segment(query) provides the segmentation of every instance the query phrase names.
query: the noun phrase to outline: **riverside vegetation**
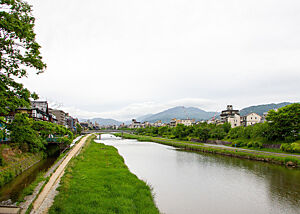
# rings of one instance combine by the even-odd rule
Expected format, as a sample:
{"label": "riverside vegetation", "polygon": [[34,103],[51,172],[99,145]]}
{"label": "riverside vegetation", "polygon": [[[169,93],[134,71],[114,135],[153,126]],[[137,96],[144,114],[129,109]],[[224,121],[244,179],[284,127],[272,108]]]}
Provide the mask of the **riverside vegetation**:
{"label": "riverside vegetation", "polygon": [[[232,142],[232,146],[257,149],[261,149],[264,145],[281,144],[281,150],[287,152],[295,153],[300,153],[300,103],[295,103],[281,108],[276,111],[274,110],[270,110],[266,118],[267,121],[263,123],[259,123],[252,126],[243,127],[243,126],[232,128],[229,123],[222,124],[218,125],[214,124],[207,124],[206,122],[191,126],[185,126],[180,124],[173,128],[169,127],[149,127],[136,129],[136,133],[139,135],[143,135],[155,137],[161,137],[165,138],[190,141],[193,138],[198,139],[203,142],[210,140],[224,140]],[[271,149],[270,151],[275,151]]]}
{"label": "riverside vegetation", "polygon": [[268,162],[281,165],[286,165],[296,167],[294,166],[300,167],[300,158],[295,157],[286,155],[287,156],[282,156],[274,154],[266,153],[260,153],[253,151],[239,151],[233,148],[227,147],[229,148],[218,148],[210,146],[206,146],[202,143],[195,143],[188,141],[180,141],[175,139],[171,139],[156,137],[147,136],[130,134],[124,133],[123,134],[119,133],[115,133],[114,136],[122,137],[128,139],[135,139],[139,141],[143,141],[154,142],[175,147],[189,151],[203,152],[207,153],[218,154],[228,156],[236,157],[246,159],[261,161]]}
{"label": "riverside vegetation", "polygon": [[50,208],[49,213],[132,213],[145,214],[160,213],[155,205],[151,192],[151,188],[143,181],[139,180],[134,174],[132,174],[124,163],[124,159],[119,155],[117,150],[113,147],[91,141],[87,143],[79,155],[70,162],[61,181],[59,189],[59,193],[55,198],[53,206]]}
{"label": "riverside vegetation", "polygon": [[7,130],[9,130],[9,136],[12,142],[8,144],[2,144],[0,147],[0,187],[12,180],[16,176],[29,167],[33,164],[44,158],[52,152],[54,152],[50,150],[46,150],[47,140],[49,135],[55,137],[56,141],[63,143],[67,146],[72,142],[74,136],[72,132],[68,129],[60,125],[59,125],[44,121],[36,121],[31,118],[28,118],[28,115],[24,114],[16,114],[14,119],[12,123],[7,124]]}

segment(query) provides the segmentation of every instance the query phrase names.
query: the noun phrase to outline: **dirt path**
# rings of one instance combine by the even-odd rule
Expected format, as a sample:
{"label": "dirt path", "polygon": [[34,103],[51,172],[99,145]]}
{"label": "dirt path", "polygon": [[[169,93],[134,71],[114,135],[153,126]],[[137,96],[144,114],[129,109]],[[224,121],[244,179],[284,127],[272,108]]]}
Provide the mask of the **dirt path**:
{"label": "dirt path", "polygon": [[78,154],[85,143],[87,139],[91,134],[89,134],[81,139],[79,143],[77,143],[69,153],[68,155],[50,178],[48,182],[43,189],[33,204],[33,208],[31,212],[31,213],[35,214],[42,213],[47,213],[48,209],[52,204],[55,194],[54,194],[59,183],[60,179],[64,173],[65,169],[71,158]]}

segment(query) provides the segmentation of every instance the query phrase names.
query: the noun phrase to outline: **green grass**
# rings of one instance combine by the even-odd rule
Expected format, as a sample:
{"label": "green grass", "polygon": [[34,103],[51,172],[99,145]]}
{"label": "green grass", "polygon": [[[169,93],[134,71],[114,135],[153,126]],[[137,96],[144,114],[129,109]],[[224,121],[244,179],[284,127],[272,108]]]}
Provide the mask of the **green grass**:
{"label": "green grass", "polygon": [[117,149],[111,146],[106,146],[102,144],[91,143],[87,144],[80,154],[70,162],[62,179],[59,189],[59,193],[56,197],[53,205],[50,209],[48,213],[100,213],[107,214],[111,213],[146,214],[159,213],[159,212],[154,202],[150,187],[143,181],[139,180],[135,175],[130,172],[124,163],[124,159],[119,155]]}
{"label": "green grass", "polygon": [[[290,161],[299,167],[300,167],[300,159],[295,157],[289,156],[284,157],[279,155],[262,153],[259,153],[254,150],[250,151],[238,151],[231,147],[225,148],[207,147],[200,143],[196,143],[192,144],[191,142],[187,141],[183,141],[171,140],[167,139],[144,136],[123,133],[123,137],[129,139],[136,139],[140,141],[149,141],[172,146],[186,150],[191,151],[205,152],[208,153],[217,154],[235,157],[253,160],[268,162],[283,165]],[[120,136],[122,135],[117,133],[116,136]],[[284,154],[287,155],[289,154]]]}

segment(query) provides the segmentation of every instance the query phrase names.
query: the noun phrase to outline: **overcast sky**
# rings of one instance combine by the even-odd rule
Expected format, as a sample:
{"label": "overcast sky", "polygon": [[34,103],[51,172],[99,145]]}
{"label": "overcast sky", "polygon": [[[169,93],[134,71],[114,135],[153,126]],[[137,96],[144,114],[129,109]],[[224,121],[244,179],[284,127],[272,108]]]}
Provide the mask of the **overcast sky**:
{"label": "overcast sky", "polygon": [[69,112],[74,116],[82,118],[100,117],[124,120],[150,113],[156,113],[162,110],[180,105],[198,107],[204,110],[221,111],[229,103],[238,109],[252,105],[288,101],[300,101],[300,0],[226,0],[99,0],[72,1],[62,0],[30,0],[36,20],[35,31],[37,35],[37,40],[42,47],[42,56],[48,67],[44,74],[37,75],[33,73],[22,81],[29,89],[38,93],[42,99],[46,99],[53,105]]}

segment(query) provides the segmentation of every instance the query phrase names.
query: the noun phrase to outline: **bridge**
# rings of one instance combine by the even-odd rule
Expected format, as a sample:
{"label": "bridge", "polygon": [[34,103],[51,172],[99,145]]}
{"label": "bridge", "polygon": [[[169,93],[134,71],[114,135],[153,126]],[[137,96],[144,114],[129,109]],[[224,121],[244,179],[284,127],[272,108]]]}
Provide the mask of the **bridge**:
{"label": "bridge", "polygon": [[135,132],[132,130],[118,130],[110,129],[107,129],[103,130],[87,130],[82,132],[83,135],[87,134],[96,133],[127,133],[132,134]]}

